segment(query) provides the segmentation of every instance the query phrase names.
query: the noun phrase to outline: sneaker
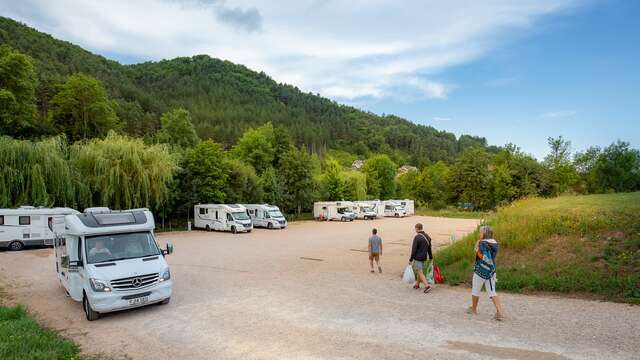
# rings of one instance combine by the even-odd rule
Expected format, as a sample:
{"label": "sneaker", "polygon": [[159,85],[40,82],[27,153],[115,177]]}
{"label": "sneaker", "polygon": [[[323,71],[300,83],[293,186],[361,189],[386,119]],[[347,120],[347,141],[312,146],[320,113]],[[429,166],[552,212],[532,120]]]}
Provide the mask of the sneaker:
{"label": "sneaker", "polygon": [[424,292],[425,294],[429,293],[432,289],[432,288],[433,287],[429,286],[425,288]]}
{"label": "sneaker", "polygon": [[372,273],[376,272],[372,269],[369,271]]}

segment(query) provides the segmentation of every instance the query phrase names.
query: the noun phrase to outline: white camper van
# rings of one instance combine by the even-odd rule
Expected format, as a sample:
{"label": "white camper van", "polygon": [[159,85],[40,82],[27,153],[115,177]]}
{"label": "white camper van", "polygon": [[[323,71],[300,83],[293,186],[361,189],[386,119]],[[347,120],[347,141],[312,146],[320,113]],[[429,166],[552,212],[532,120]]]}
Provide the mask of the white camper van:
{"label": "white camper van", "polygon": [[237,204],[199,204],[194,206],[194,227],[204,229],[208,231],[229,231],[233,233],[244,232],[251,232],[253,228],[252,222],[244,206]]}
{"label": "white camper van", "polygon": [[277,206],[265,204],[245,204],[244,207],[245,207],[254,227],[262,227],[270,229],[284,229],[288,226],[286,219]]}
{"label": "white camper van", "polygon": [[339,202],[318,202],[314,203],[314,218],[317,220],[323,220],[330,221],[334,220],[345,221],[353,221],[356,216],[353,210],[354,203],[347,201],[343,201]]}
{"label": "white camper van", "polygon": [[391,200],[389,201],[399,204],[404,208],[406,215],[414,215],[415,213],[415,205],[414,200],[406,199],[402,200]]}
{"label": "white camper van", "polygon": [[354,202],[353,209],[357,219],[372,220],[377,218],[377,213],[373,205],[369,203],[363,202]]}
{"label": "white camper van", "polygon": [[68,208],[36,208],[29,206],[24,206],[17,209],[0,209],[0,248],[7,248],[15,251],[23,249],[25,246],[48,245],[53,245],[55,234],[64,232],[64,216],[78,213],[78,211]]}
{"label": "white camper van", "polygon": [[388,201],[384,201],[384,216],[389,217],[402,217],[406,216],[406,214],[405,210],[401,204],[395,201],[391,200],[386,200]]}
{"label": "white camper van", "polygon": [[164,256],[173,253],[173,246],[168,242],[166,249],[160,249],[154,238],[155,223],[152,213],[146,209],[137,209],[122,211],[114,211],[102,209],[90,209],[81,214],[67,215],[65,219],[65,235],[56,237],[54,244],[58,277],[71,298],[82,303],[87,320],[92,321],[99,318],[100,314],[157,303],[165,304],[169,303],[172,292],[171,272]]}

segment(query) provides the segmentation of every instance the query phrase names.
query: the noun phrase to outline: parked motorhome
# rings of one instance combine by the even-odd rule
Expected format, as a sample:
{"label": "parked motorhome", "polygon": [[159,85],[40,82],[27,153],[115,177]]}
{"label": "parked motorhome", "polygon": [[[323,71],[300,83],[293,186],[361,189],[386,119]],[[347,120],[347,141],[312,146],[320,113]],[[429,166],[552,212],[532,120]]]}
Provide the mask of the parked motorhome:
{"label": "parked motorhome", "polygon": [[0,209],[0,248],[7,248],[15,251],[23,249],[26,246],[53,245],[56,232],[62,234],[64,230],[64,216],[77,213],[79,212],[69,208],[37,208],[28,206],[24,206],[17,209]]}
{"label": "parked motorhome", "polygon": [[378,215],[373,205],[368,203],[354,202],[353,209],[357,219],[370,220],[376,219]]}
{"label": "parked motorhome", "polygon": [[168,304],[172,294],[172,283],[170,270],[164,256],[173,253],[173,246],[168,242],[166,249],[160,249],[154,237],[155,222],[152,213],[146,209],[138,209],[119,211],[101,209],[90,209],[81,214],[66,215],[64,222],[65,230],[64,236],[55,237],[54,245],[58,278],[71,298],[82,303],[86,318],[90,321],[98,319],[101,314],[157,303]]}
{"label": "parked motorhome", "polygon": [[402,200],[389,200],[391,201],[399,204],[405,209],[406,215],[414,215],[415,213],[415,205],[414,200],[406,199]]}
{"label": "parked motorhome", "polygon": [[391,200],[383,201],[384,205],[384,216],[389,217],[402,217],[406,216],[406,212],[402,205],[399,203],[395,201]]}
{"label": "parked motorhome", "polygon": [[252,222],[244,206],[237,204],[199,204],[194,206],[194,227],[211,231],[229,231],[233,233],[244,232],[251,232],[253,228]]}
{"label": "parked motorhome", "polygon": [[317,220],[323,220],[330,221],[334,220],[345,221],[353,221],[356,216],[353,210],[354,203],[347,201],[341,201],[337,202],[318,202],[314,203],[314,218]]}
{"label": "parked motorhome", "polygon": [[254,227],[262,227],[270,229],[284,229],[288,226],[286,219],[277,206],[265,204],[244,204],[243,206],[245,207]]}

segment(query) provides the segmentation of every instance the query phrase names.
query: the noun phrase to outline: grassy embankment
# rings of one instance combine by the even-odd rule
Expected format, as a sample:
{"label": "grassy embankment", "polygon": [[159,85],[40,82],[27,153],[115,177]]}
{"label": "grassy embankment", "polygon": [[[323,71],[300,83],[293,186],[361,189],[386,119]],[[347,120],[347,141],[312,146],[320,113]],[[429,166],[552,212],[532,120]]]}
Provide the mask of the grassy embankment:
{"label": "grassy embankment", "polygon": [[[633,193],[580,196],[565,196],[552,199],[526,199],[500,209],[488,220],[500,245],[497,261],[498,267],[498,289],[516,292],[541,291],[583,295],[608,300],[640,304],[640,192]],[[473,246],[478,234],[474,233],[438,253],[436,258],[450,284],[469,283],[473,269]]]}
{"label": "grassy embankment", "polygon": [[9,307],[2,304],[3,294],[0,288],[0,359],[6,360],[39,359],[82,359],[79,354],[79,347],[71,341],[64,338],[54,331],[42,327],[32,318],[28,314],[25,307],[21,305]]}

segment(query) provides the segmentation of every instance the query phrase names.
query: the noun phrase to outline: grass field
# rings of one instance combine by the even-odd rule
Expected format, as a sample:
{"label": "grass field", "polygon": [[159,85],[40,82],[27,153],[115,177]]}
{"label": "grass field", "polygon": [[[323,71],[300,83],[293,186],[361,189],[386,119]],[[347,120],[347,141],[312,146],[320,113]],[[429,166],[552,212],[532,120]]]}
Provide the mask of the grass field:
{"label": "grass field", "polygon": [[79,349],[77,345],[59,335],[54,331],[43,328],[28,314],[25,307],[20,305],[11,307],[2,305],[3,292],[0,288],[0,359],[5,360],[42,359],[83,359],[79,355]]}
{"label": "grass field", "polygon": [[[632,193],[581,196],[566,196],[550,199],[526,199],[500,209],[488,220],[500,245],[497,261],[498,267],[498,289],[517,292],[543,291],[580,294],[613,301],[640,303],[640,192]],[[438,253],[436,258],[441,266],[448,282],[452,284],[468,283],[471,277],[474,259],[473,246],[478,235],[474,233]]]}

